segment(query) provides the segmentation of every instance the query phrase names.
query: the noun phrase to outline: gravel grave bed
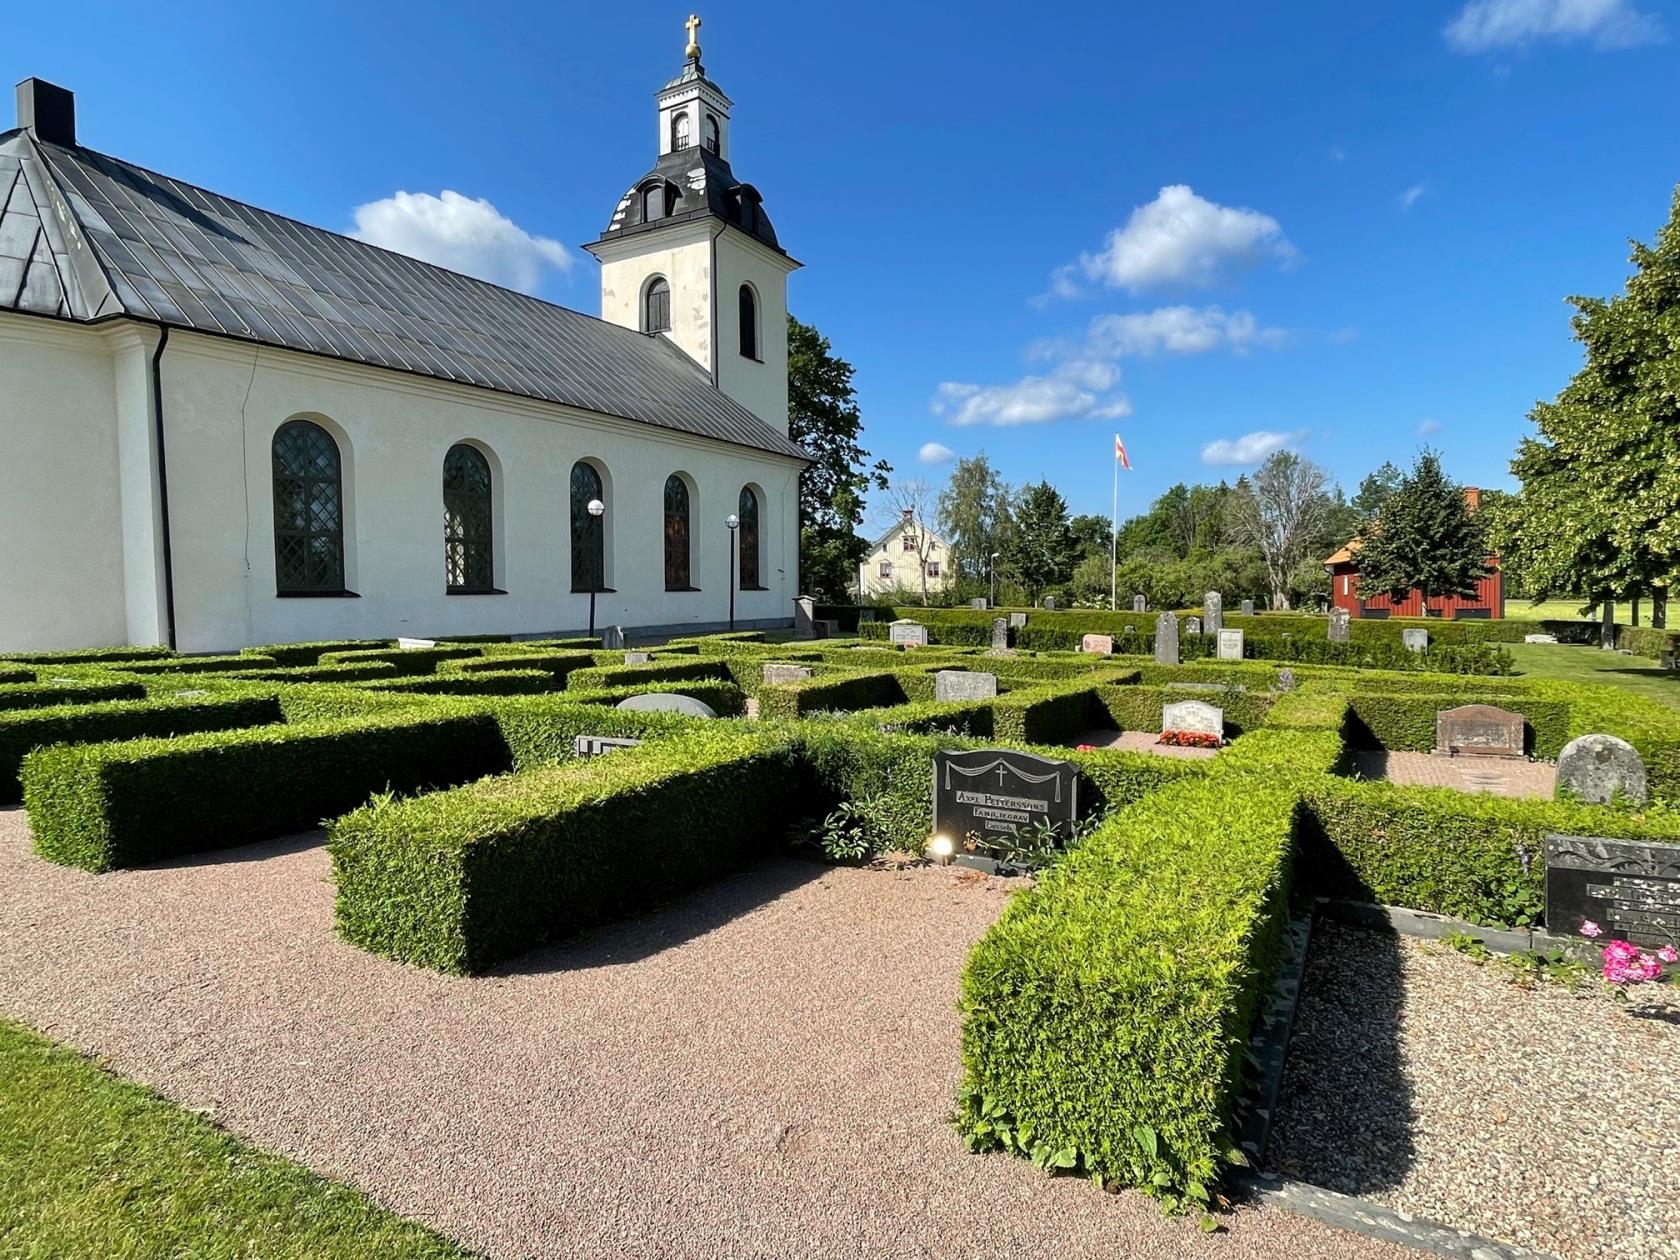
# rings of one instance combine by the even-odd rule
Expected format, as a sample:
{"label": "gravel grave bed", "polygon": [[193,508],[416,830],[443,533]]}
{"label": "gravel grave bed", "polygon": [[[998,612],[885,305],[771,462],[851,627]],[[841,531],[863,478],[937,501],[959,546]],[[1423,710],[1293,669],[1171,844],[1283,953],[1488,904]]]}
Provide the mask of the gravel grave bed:
{"label": "gravel grave bed", "polygon": [[1648,985],[1624,1005],[1608,995],[1596,976],[1579,992],[1547,980],[1522,988],[1494,963],[1480,965],[1442,944],[1320,921],[1316,925],[1266,1161],[1277,1172],[1422,1217],[1570,1260],[1680,1255],[1680,991]]}
{"label": "gravel grave bed", "polygon": [[1211,1260],[1401,1260],[1414,1253],[1265,1205],[1223,1216],[1227,1232],[1207,1236],[1138,1193],[1103,1195],[1082,1178],[1048,1178],[1020,1158],[969,1155],[950,1121],[959,1069],[958,981],[969,951],[1018,884],[946,868],[850,869],[772,858],[657,912],[530,953],[484,978],[445,977],[362,953],[333,936],[330,866],[317,833],[99,877],[34,858],[21,810],[0,811],[0,1010],[209,1116],[246,1139],[357,1185],[380,1203],[495,1257],[914,1257]]}

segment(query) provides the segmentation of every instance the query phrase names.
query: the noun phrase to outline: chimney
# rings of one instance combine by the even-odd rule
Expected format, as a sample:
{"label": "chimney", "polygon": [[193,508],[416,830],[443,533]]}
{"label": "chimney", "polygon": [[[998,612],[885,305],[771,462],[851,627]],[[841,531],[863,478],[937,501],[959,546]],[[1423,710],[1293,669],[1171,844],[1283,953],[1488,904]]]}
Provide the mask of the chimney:
{"label": "chimney", "polygon": [[37,78],[28,78],[18,84],[16,91],[18,125],[33,132],[37,140],[73,148],[76,144],[74,96],[71,91]]}
{"label": "chimney", "polygon": [[913,508],[904,508],[902,511],[902,519],[904,523],[910,523],[913,517]]}
{"label": "chimney", "polygon": [[1479,509],[1480,497],[1480,490],[1475,487],[1464,487],[1464,496],[1467,508],[1472,514]]}

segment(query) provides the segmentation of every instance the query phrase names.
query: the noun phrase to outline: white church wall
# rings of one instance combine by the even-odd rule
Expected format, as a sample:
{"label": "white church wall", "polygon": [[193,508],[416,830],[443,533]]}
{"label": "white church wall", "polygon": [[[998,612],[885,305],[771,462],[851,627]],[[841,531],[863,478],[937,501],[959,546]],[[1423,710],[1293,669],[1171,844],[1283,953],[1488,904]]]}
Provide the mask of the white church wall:
{"label": "white church wall", "polygon": [[[575,461],[597,460],[608,473],[608,592],[597,595],[596,626],[659,627],[718,624],[728,617],[729,535],[722,519],[734,510],[743,481],[763,488],[763,591],[736,593],[738,622],[788,619],[797,579],[797,464],[786,460],[645,425],[309,356],[177,332],[164,359],[176,604],[182,650],[217,650],[254,643],[346,637],[496,633],[533,634],[582,629],[588,621],[588,594],[571,592],[569,479]],[[270,447],[275,429],[295,415],[314,419],[339,437],[345,472],[345,543],[348,583],[360,598],[286,598],[275,595]],[[445,592],[441,480],[444,455],[458,441],[472,441],[494,457],[498,584],[506,595],[450,595]],[[663,486],[679,470],[691,480],[692,593],[664,590]]]}
{"label": "white church wall", "polygon": [[[611,323],[639,330],[642,325],[642,298],[649,281],[657,275],[665,278],[671,289],[671,330],[666,335],[710,373],[713,360],[713,279],[711,238],[722,226],[714,221],[703,220],[678,229],[633,237],[596,248],[601,261],[602,318]],[[620,251],[626,247],[637,252],[625,257]]]}
{"label": "white church wall", "polygon": [[[715,246],[718,282],[719,348],[717,381],[721,389],[782,433],[788,432],[788,348],[786,310],[788,259],[732,230],[721,233]],[[742,283],[752,286],[758,304],[759,358],[742,357],[738,297]]]}
{"label": "white church wall", "polygon": [[50,650],[115,644],[126,641],[121,504],[117,493],[118,453],[113,356],[107,333],[15,314],[0,315],[0,518],[0,650]]}

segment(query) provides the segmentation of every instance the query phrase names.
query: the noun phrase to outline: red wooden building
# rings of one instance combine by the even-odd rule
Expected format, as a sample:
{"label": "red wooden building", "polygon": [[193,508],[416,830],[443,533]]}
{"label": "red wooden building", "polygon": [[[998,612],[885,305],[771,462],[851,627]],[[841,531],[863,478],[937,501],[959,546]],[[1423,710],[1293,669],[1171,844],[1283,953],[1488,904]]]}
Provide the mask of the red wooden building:
{"label": "red wooden building", "polygon": [[[1383,591],[1362,597],[1357,556],[1362,541],[1355,537],[1323,562],[1332,578],[1332,606],[1346,609],[1354,617],[1372,618],[1438,616],[1450,619],[1496,619],[1505,617],[1503,578],[1498,555],[1488,556],[1489,573],[1478,582],[1475,596],[1470,598],[1434,596],[1425,601],[1422,590],[1415,588],[1396,601]],[[1479,505],[1479,489],[1467,486],[1465,493],[1468,506],[1474,512]]]}

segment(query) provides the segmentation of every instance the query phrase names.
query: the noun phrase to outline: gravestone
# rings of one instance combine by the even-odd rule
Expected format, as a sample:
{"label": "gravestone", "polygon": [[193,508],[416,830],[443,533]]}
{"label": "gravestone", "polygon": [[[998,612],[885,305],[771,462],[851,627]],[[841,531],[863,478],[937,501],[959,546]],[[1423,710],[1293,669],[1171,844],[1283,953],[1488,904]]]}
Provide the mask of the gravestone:
{"label": "gravestone", "polygon": [[1207,634],[1216,634],[1223,628],[1223,602],[1221,593],[1216,591],[1205,592],[1203,605],[1204,621]]}
{"label": "gravestone", "polygon": [[1604,600],[1601,606],[1601,625],[1600,648],[1606,650],[1615,650],[1616,645],[1615,624],[1614,616],[1615,612],[1614,603],[1609,600]]}
{"label": "gravestone", "polygon": [[1292,669],[1286,667],[1279,669],[1276,679],[1275,689],[1279,692],[1292,692],[1298,683]]}
{"label": "gravestone", "polygon": [[635,738],[580,734],[574,737],[574,756],[578,758],[589,758],[604,755],[613,750],[640,746],[642,741]]}
{"label": "gravestone", "polygon": [[622,650],[625,646],[625,633],[623,627],[618,625],[611,625],[606,628],[602,636],[603,648],[609,650]]}
{"label": "gravestone", "polygon": [[1180,664],[1179,639],[1179,625],[1177,616],[1170,611],[1164,611],[1159,614],[1156,624],[1154,648],[1154,659],[1157,664],[1176,665]]}
{"label": "gravestone", "polygon": [[971,599],[970,604],[971,609],[980,610],[986,610],[989,606],[988,600],[982,597]]}
{"label": "gravestone", "polygon": [[1132,605],[1132,609],[1134,613],[1143,613],[1147,611],[1147,600],[1144,595],[1138,594],[1133,596]]}
{"label": "gravestone", "polygon": [[814,672],[810,667],[788,663],[767,663],[762,668],[762,680],[765,685],[779,685],[793,683],[813,678]]}
{"label": "gravestone", "polygon": [[622,710],[642,712],[668,712],[708,718],[717,718],[718,714],[708,705],[692,697],[676,693],[664,692],[654,692],[631,696],[619,702],[615,707]]}
{"label": "gravestone", "polygon": [[436,641],[431,639],[404,637],[398,637],[396,642],[399,649],[406,650],[414,650],[434,648],[438,645]]}
{"label": "gravestone", "polygon": [[1680,940],[1680,846],[1627,840],[1552,834],[1545,837],[1545,919],[1548,930],[1558,936],[1575,936],[1585,921],[1597,923],[1607,938],[1629,940],[1639,945],[1659,946]]}
{"label": "gravestone", "polygon": [[1193,615],[1185,618],[1185,634],[1199,635],[1203,632],[1202,627],[1202,619],[1198,616]]}
{"label": "gravestone", "polygon": [[1402,642],[1406,649],[1413,652],[1426,652],[1429,642],[1429,631],[1425,628],[1403,628],[1402,633]]}
{"label": "gravestone", "polygon": [[808,595],[802,595],[794,598],[794,634],[796,639],[807,640],[815,638],[815,598]]}
{"label": "gravestone", "polygon": [[1081,652],[1108,655],[1113,654],[1113,636],[1097,634],[1087,634],[1082,637]]}
{"label": "gravestone", "polygon": [[1223,737],[1223,709],[1198,700],[1183,700],[1164,705],[1162,712],[1162,731],[1186,732]]}
{"label": "gravestone", "polygon": [[1024,612],[1010,612],[1008,619],[1009,628],[1018,629],[1023,628],[1027,625],[1028,615]]}
{"label": "gravestone", "polygon": [[1008,649],[1009,641],[1009,620],[1000,617],[993,620],[991,629],[990,648],[994,650]]}
{"label": "gravestone", "polygon": [[813,633],[815,639],[828,639],[838,637],[840,632],[838,620],[833,619],[815,619],[813,623]]}
{"label": "gravestone", "polygon": [[1047,822],[1055,826],[1065,840],[1070,836],[1078,816],[1078,771],[1072,763],[1003,748],[966,751],[938,751],[933,760],[933,815],[935,832],[950,837],[959,856],[989,849],[988,840],[1019,834]]}
{"label": "gravestone", "polygon": [[1547,633],[1536,633],[1524,635],[1524,642],[1534,644],[1557,644],[1559,641],[1555,635]]}
{"label": "gravestone", "polygon": [[1239,661],[1243,659],[1245,634],[1242,629],[1221,629],[1218,633],[1217,657],[1221,660]]}
{"label": "gravestone", "polygon": [[1328,632],[1328,640],[1332,642],[1349,642],[1351,616],[1347,609],[1338,607],[1331,610],[1329,615]]}
{"label": "gravestone", "polygon": [[926,626],[907,619],[901,619],[891,623],[889,627],[889,641],[893,644],[908,647],[923,647],[929,645],[929,634]]}
{"label": "gravestone", "polygon": [[1253,599],[1243,599],[1240,606],[1241,615],[1248,617],[1255,615],[1255,608]]}
{"label": "gravestone", "polygon": [[991,673],[956,670],[940,670],[935,675],[935,700],[941,702],[975,700],[995,698],[998,694],[998,680],[996,675]]}
{"label": "gravestone", "polygon": [[654,659],[652,653],[644,651],[626,651],[624,660],[625,665],[650,664]]}
{"label": "gravestone", "polygon": [[1522,715],[1487,705],[1465,705],[1450,710],[1438,711],[1436,717],[1436,754],[1507,758],[1522,758],[1525,746],[1525,720]]}
{"label": "gravestone", "polygon": [[1045,610],[1052,611],[1056,610],[1056,602],[1054,597],[1047,595],[1042,599],[1042,606]]}
{"label": "gravestone", "polygon": [[1644,763],[1636,749],[1624,740],[1605,734],[1587,734],[1570,741],[1558,756],[1555,796],[1560,799],[1572,798],[1596,804],[1609,804],[1619,796],[1635,804],[1645,804],[1648,798],[1647,773]]}

